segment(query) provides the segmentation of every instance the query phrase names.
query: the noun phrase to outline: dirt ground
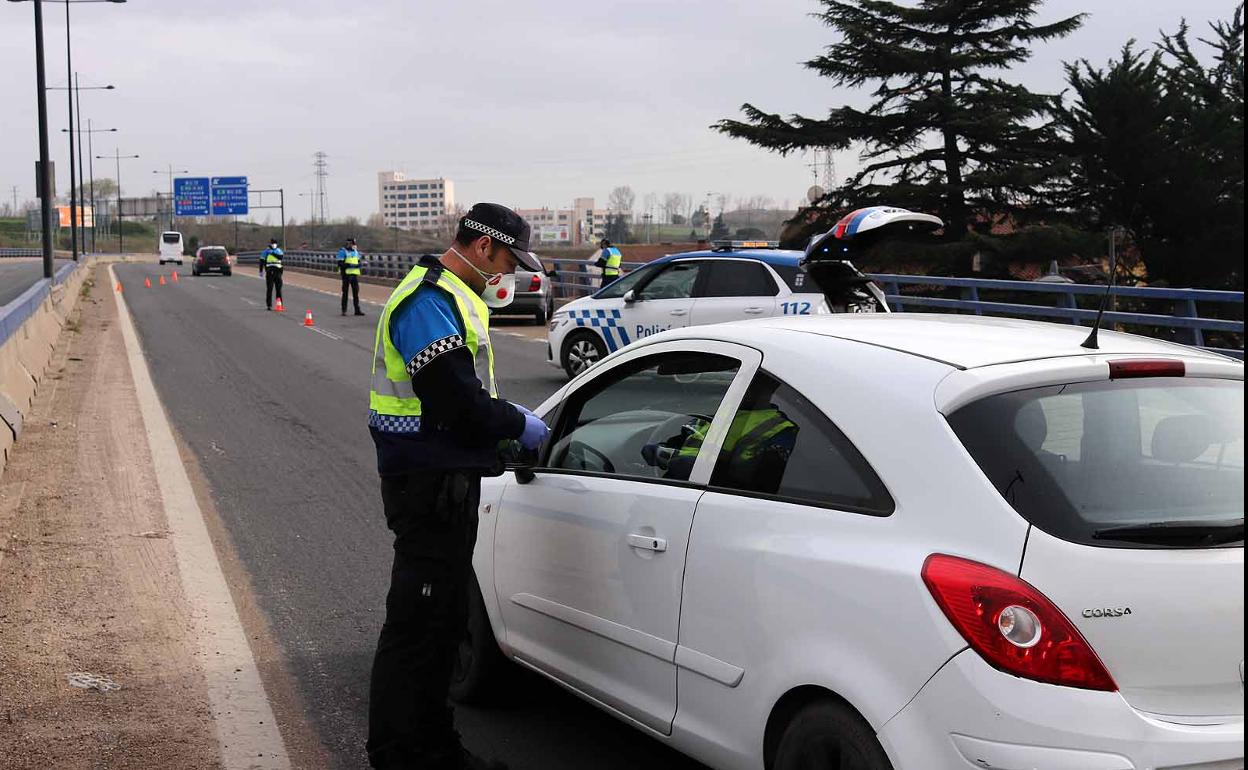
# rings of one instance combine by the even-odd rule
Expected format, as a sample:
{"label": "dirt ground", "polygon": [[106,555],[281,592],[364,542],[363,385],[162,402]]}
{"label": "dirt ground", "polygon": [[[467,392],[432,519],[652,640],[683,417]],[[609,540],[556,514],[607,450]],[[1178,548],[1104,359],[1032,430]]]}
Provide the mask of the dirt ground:
{"label": "dirt ground", "polygon": [[[201,674],[194,663],[184,599],[120,331],[104,268],[96,268],[92,287],[62,334],[50,370],[9,465],[0,479],[0,768],[219,768],[214,727]],[[120,689],[85,689],[71,685],[70,675],[81,672],[108,679]]]}

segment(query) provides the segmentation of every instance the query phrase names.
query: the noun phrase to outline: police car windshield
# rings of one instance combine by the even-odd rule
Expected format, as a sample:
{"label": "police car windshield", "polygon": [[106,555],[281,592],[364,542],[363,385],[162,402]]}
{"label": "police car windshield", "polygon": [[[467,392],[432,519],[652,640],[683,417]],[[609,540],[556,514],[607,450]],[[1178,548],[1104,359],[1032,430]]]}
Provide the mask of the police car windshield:
{"label": "police car windshield", "polygon": [[594,295],[598,299],[619,299],[627,292],[635,288],[641,281],[645,280],[655,272],[655,266],[649,265],[629,273]]}

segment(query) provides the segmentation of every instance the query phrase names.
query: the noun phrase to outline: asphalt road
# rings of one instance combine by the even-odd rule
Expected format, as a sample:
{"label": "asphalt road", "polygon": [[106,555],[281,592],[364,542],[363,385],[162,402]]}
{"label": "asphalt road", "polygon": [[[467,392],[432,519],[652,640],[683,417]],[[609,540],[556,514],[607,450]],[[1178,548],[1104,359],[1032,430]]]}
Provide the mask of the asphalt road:
{"label": "asphalt road", "polygon": [[[0,262],[0,308],[16,298],[43,277],[42,266],[42,261],[38,259],[16,258],[2,258]],[[70,261],[58,258],[55,262],[54,271]]]}
{"label": "asphalt road", "polygon": [[[375,469],[375,453],[366,427],[367,397],[377,306],[366,306],[367,318],[339,317],[338,298],[286,284],[286,315],[265,311],[262,285],[245,265],[229,278],[213,275],[194,278],[182,267],[178,284],[159,285],[157,265],[119,265],[118,270],[155,383],[174,428],[197,457],[215,503],[294,675],[312,724],[339,768],[367,767],[364,752],[369,668],[382,618],[391,557],[391,535],[385,528]],[[518,669],[510,674],[508,691],[489,709],[458,707],[457,724],[469,749],[505,759],[515,770],[652,769],[702,767],[537,676]],[[561,373],[544,362],[546,342],[506,335],[507,321],[495,324],[495,365],[501,396],[535,407],[565,381]],[[301,326],[305,309],[313,310],[317,332]],[[152,278],[153,288],[143,289],[144,276]]]}

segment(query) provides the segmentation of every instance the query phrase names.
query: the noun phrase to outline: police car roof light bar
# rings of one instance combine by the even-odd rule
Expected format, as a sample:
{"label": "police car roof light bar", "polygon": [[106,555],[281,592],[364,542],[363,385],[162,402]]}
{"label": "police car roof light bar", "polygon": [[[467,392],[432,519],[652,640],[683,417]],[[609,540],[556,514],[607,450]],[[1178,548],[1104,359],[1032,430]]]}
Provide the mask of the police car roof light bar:
{"label": "police car roof light bar", "polygon": [[712,242],[713,250],[718,251],[729,251],[743,249],[775,249],[779,248],[779,242],[767,240],[717,240]]}

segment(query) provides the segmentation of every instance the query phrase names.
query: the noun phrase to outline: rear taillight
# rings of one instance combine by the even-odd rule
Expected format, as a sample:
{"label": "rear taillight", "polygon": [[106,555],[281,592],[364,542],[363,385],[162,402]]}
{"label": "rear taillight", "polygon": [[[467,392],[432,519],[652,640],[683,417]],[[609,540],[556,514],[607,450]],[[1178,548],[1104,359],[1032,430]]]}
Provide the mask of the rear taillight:
{"label": "rear taillight", "polygon": [[936,601],[955,628],[985,661],[1002,671],[1041,682],[1093,690],[1116,691],[1117,686],[1092,648],[1064,614],[1036,589],[1016,576],[980,563],[952,556],[933,554],[924,562],[922,577]]}
{"label": "rear taillight", "polygon": [[535,274],[531,277],[531,280],[529,285],[528,292],[539,292],[541,288],[541,279],[539,275]]}
{"label": "rear taillight", "polygon": [[1109,365],[1110,379],[1117,379],[1151,377],[1185,377],[1185,365],[1183,361],[1144,359],[1134,360],[1110,360]]}

